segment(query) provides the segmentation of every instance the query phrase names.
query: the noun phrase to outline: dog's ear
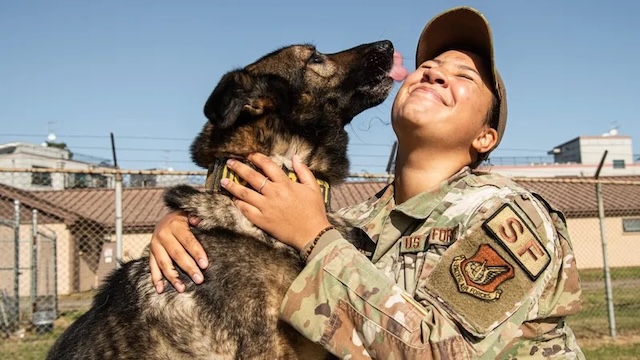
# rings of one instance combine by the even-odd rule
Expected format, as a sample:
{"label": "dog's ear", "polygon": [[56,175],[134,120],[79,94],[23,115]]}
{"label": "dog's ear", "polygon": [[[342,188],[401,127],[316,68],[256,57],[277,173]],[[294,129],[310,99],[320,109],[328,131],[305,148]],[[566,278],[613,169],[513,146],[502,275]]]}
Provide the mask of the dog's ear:
{"label": "dog's ear", "polygon": [[238,70],[226,74],[221,80],[208,99],[204,107],[204,114],[215,127],[223,129],[227,128],[234,124],[240,117],[245,116],[253,117],[262,115],[268,109],[274,106],[272,99],[265,97],[266,88],[260,78],[250,75],[242,70]]}

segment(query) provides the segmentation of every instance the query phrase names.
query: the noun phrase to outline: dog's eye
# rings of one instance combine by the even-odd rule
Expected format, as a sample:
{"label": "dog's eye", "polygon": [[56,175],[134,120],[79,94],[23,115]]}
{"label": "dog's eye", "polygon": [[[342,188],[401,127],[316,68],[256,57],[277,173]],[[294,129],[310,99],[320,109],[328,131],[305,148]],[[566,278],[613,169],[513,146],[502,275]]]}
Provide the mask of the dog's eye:
{"label": "dog's eye", "polygon": [[320,64],[323,63],[324,60],[320,54],[314,51],[310,57],[308,61],[308,63]]}

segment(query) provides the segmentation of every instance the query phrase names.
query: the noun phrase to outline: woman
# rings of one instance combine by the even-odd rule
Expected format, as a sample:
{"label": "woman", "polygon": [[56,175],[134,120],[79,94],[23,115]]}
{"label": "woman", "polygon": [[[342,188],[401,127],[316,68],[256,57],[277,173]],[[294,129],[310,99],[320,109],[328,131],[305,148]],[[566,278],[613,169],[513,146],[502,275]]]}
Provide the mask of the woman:
{"label": "woman", "polygon": [[[541,357],[584,358],[564,318],[579,311],[580,285],[563,217],[542,199],[503,177],[474,170],[502,140],[507,118],[506,90],[494,63],[491,30],[486,20],[476,9],[461,7],[448,10],[428,22],[419,39],[416,57],[417,69],[407,77],[396,96],[392,109],[392,126],[399,140],[394,182],[366,202],[340,211],[341,215],[361,231],[367,241],[358,249],[348,243],[329,223],[315,178],[302,163],[293,161],[300,183],[291,182],[265,155],[253,154],[247,158],[262,170],[262,174],[239,162],[229,162],[229,167],[247,181],[251,188],[223,180],[222,185],[236,198],[235,203],[249,220],[282,242],[299,250],[306,267],[293,283],[283,301],[281,317],[308,338],[319,343],[338,356],[356,358],[512,358]],[[171,212],[158,225],[151,242],[151,276],[159,292],[163,291],[162,273],[179,292],[185,290],[172,266],[171,258],[199,284],[203,279],[196,262],[203,268],[207,266],[206,255],[189,230],[187,214]]]}

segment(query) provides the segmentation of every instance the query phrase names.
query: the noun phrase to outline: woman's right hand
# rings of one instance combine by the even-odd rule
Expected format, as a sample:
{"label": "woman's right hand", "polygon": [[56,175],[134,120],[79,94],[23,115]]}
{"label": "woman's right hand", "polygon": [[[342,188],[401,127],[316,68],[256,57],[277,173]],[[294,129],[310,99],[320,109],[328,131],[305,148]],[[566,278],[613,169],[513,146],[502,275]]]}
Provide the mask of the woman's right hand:
{"label": "woman's right hand", "polygon": [[205,269],[208,265],[207,255],[199,242],[190,230],[190,226],[195,226],[200,222],[199,218],[189,215],[182,211],[173,211],[164,216],[155,227],[150,244],[150,263],[151,278],[158,293],[162,293],[165,287],[163,277],[179,292],[185,292],[185,286],[179,278],[178,273],[173,264],[174,262],[189,275],[196,284],[202,283],[204,279],[200,269]]}

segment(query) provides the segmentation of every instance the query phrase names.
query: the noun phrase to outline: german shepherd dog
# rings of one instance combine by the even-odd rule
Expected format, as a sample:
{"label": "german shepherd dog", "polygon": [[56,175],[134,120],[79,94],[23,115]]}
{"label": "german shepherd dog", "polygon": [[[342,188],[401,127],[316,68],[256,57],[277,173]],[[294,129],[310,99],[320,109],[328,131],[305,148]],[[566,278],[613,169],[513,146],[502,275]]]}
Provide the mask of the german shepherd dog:
{"label": "german shepherd dog", "polygon": [[[180,273],[187,292],[180,294],[171,288],[158,295],[150,279],[149,261],[147,257],[125,263],[108,277],[94,298],[92,308],[68,328],[56,342],[48,355],[49,360],[107,359],[322,359],[328,356],[325,350],[309,341],[279,319],[279,308],[285,293],[303,266],[298,252],[277,241],[250,223],[234,205],[228,193],[214,186],[202,192],[185,184],[169,189],[165,194],[165,203],[172,210],[187,210],[203,219],[193,230],[211,260],[210,266],[203,271],[205,283],[195,285],[185,273]],[[200,166],[211,169],[214,160],[232,157],[241,158],[253,152],[265,153],[290,172],[293,154],[298,154],[318,179],[334,184],[341,182],[348,173],[347,134],[344,128],[359,113],[382,102],[388,95],[393,83],[392,74],[398,63],[391,41],[382,41],[355,47],[335,54],[322,54],[310,45],[293,45],[270,53],[252,64],[224,75],[206,102],[204,112],[208,121],[191,146],[192,159]],[[332,220],[342,226],[347,237],[350,229],[338,219]]]}

